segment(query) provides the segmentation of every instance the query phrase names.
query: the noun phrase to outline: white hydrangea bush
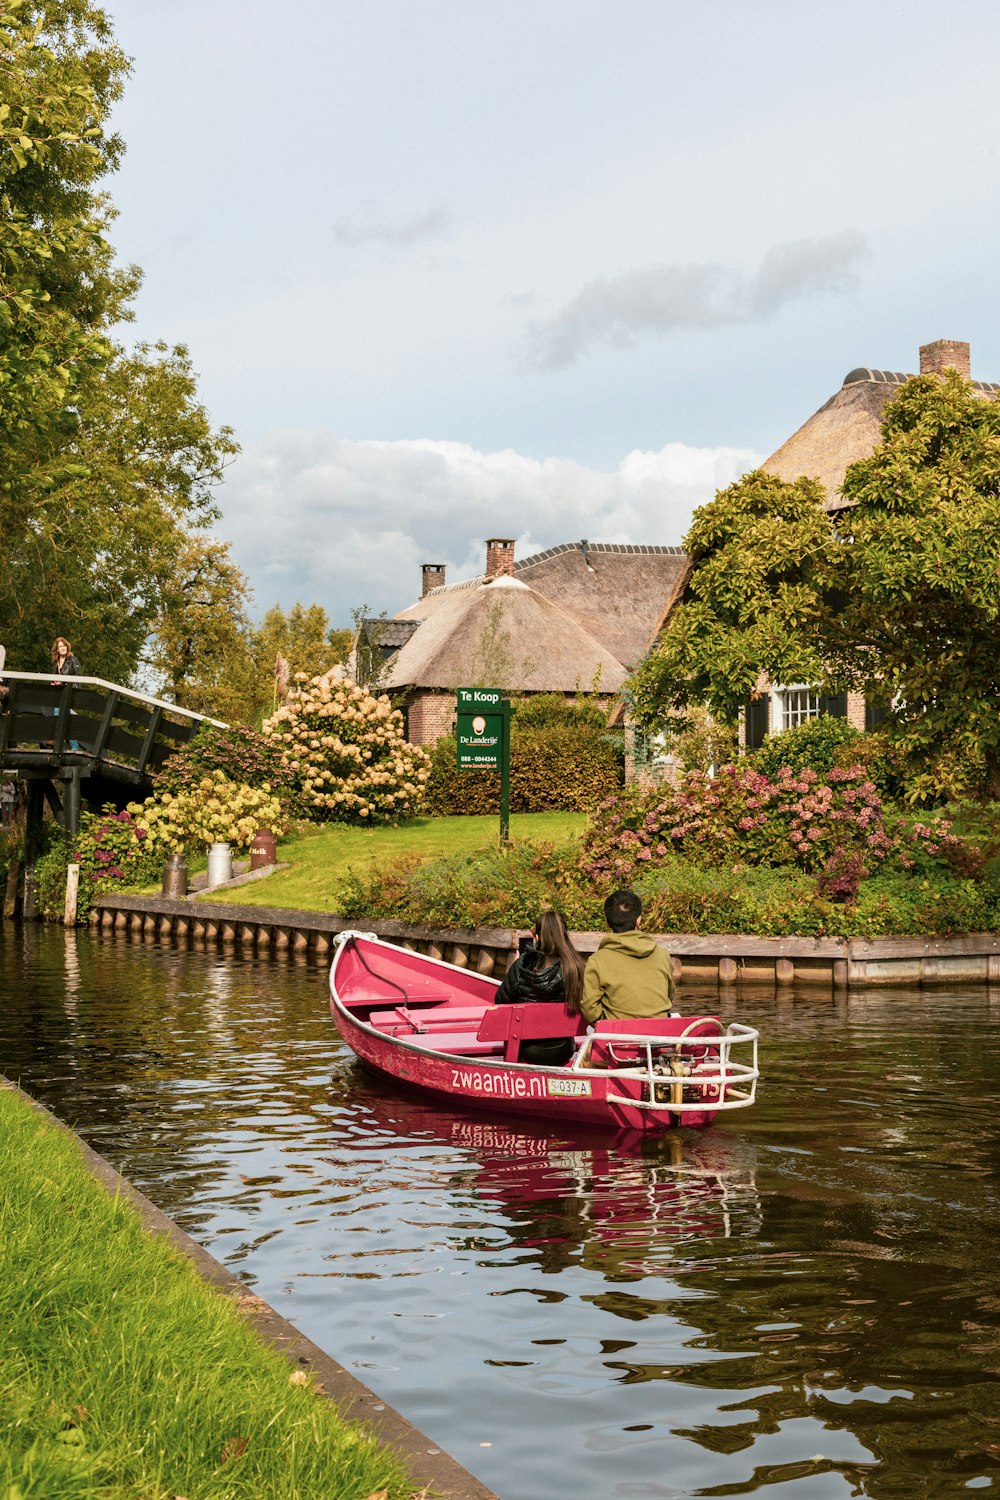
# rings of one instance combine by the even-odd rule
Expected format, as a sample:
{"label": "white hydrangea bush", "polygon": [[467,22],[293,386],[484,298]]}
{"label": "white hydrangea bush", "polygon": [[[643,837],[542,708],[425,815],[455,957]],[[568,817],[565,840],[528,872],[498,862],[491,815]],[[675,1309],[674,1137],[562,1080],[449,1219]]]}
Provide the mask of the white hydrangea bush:
{"label": "white hydrangea bush", "polygon": [[129,806],[138,826],[146,831],[149,846],[180,852],[198,845],[207,846],[215,842],[227,842],[237,849],[248,848],[258,830],[280,831],[283,824],[281,805],[265,782],[260,788],[230,781],[220,769],[205,775],[194,787],[175,793],[166,792]]}
{"label": "white hydrangea bush", "polygon": [[282,742],[281,763],[297,776],[303,805],[318,820],[373,824],[411,815],[422,805],[430,769],[428,754],[405,741],[402,716],[384,695],[377,697],[349,681],[328,675],[307,679],[300,673],[286,703],[262,725],[263,733]]}

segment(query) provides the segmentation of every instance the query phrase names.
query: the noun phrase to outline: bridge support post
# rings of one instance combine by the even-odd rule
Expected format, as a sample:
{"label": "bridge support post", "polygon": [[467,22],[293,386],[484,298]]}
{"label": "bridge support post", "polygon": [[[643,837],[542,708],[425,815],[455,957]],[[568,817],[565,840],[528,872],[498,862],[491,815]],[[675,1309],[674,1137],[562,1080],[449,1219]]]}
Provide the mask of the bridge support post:
{"label": "bridge support post", "polygon": [[35,885],[35,871],[41,848],[44,807],[44,793],[42,781],[28,780],[27,792],[25,842],[23,916],[26,921],[36,920],[38,915]]}
{"label": "bridge support post", "polygon": [[65,776],[65,789],[63,799],[63,822],[68,833],[74,838],[79,831],[81,806],[81,772],[79,767],[72,767]]}

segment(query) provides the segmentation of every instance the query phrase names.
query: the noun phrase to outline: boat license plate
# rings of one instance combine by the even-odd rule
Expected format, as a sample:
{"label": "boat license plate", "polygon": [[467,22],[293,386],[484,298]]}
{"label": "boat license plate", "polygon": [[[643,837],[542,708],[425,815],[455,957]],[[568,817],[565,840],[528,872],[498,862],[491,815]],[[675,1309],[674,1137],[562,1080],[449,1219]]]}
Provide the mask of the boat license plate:
{"label": "boat license plate", "polygon": [[590,1096],[592,1092],[591,1079],[552,1078],[547,1081],[547,1092],[550,1097],[573,1097]]}

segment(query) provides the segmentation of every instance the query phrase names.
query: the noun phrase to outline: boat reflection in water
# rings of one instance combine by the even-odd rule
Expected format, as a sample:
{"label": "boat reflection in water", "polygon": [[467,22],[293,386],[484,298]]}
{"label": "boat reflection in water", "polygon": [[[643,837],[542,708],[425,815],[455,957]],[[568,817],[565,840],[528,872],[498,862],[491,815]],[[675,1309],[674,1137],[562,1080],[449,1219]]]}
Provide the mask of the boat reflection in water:
{"label": "boat reflection in water", "polygon": [[513,1247],[528,1252],[541,1269],[552,1273],[579,1263],[616,1280],[677,1271],[676,1253],[682,1247],[685,1268],[693,1269],[691,1252],[731,1233],[754,1236],[760,1226],[760,1206],[755,1187],[752,1149],[721,1130],[678,1131],[653,1139],[641,1133],[557,1132],[481,1112],[459,1113],[398,1094],[391,1085],[354,1072],[352,1114],[364,1113],[371,1139],[426,1148],[430,1142],[449,1147],[456,1153],[447,1173],[452,1190],[467,1204],[469,1191],[495,1225],[497,1210]]}

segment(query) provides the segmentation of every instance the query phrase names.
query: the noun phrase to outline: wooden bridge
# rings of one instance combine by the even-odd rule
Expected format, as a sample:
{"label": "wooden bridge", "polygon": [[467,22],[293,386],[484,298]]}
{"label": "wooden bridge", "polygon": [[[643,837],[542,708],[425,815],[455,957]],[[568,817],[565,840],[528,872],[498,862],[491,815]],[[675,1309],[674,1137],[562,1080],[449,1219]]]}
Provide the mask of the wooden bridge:
{"label": "wooden bridge", "polygon": [[101,679],[78,676],[55,678],[50,674],[3,672],[0,676],[0,778],[11,773],[27,783],[24,910],[28,916],[33,905],[32,877],[39,850],[45,802],[72,835],[78,831],[82,799],[98,806],[107,801],[141,800],[152,792],[154,776],[167,758],[185,745],[204,723],[226,727],[217,721]]}

